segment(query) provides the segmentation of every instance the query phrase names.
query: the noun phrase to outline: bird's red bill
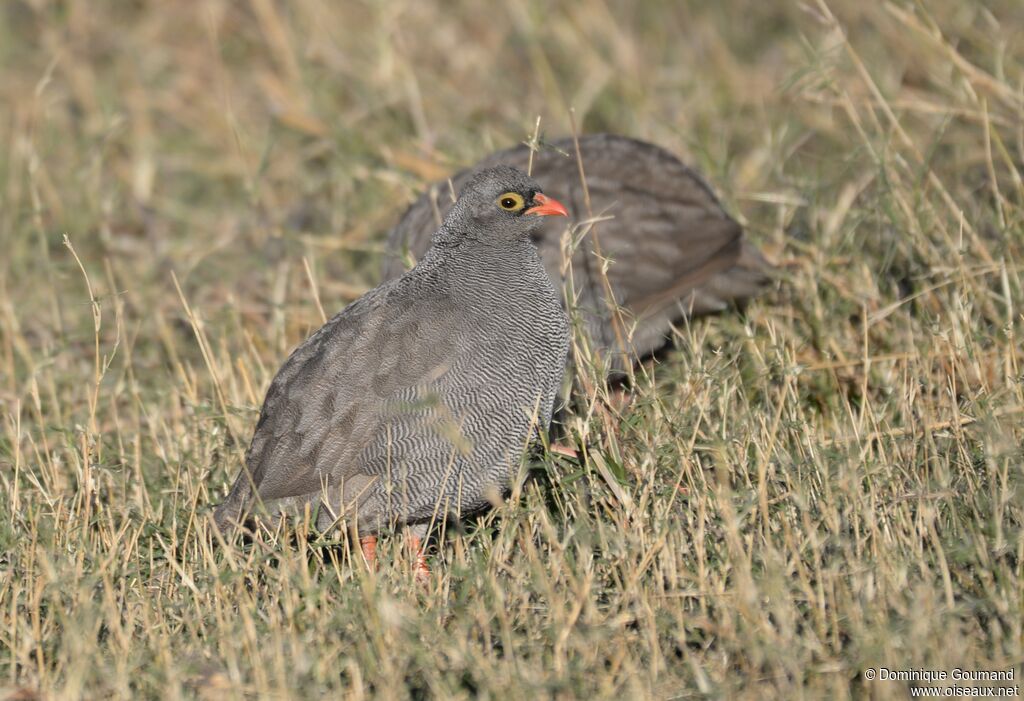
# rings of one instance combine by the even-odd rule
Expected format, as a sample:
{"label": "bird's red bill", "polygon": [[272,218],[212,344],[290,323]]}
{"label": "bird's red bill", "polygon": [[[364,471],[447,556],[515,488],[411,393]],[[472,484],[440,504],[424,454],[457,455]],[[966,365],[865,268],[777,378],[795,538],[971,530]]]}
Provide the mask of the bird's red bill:
{"label": "bird's red bill", "polygon": [[557,200],[553,198],[548,197],[541,193],[534,194],[533,200],[537,205],[526,210],[525,214],[529,214],[541,216],[549,216],[553,215],[564,216],[568,216],[568,212],[564,205]]}

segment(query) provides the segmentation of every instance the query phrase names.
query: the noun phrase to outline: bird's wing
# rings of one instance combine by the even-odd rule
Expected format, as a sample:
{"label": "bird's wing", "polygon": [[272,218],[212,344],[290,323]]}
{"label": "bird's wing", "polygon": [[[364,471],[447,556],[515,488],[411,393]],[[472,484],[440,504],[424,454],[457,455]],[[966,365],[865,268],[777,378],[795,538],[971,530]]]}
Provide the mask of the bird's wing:
{"label": "bird's wing", "polygon": [[389,401],[404,389],[429,383],[446,372],[464,335],[457,315],[446,313],[444,293],[436,291],[410,294],[408,288],[400,293],[406,304],[388,303],[388,296],[396,293],[400,286],[393,283],[379,288],[340,312],[291,354],[269,387],[247,456],[247,465],[231,492],[243,494],[253,485],[263,501],[307,495],[325,487],[325,481],[365,484],[358,457],[384,427]]}

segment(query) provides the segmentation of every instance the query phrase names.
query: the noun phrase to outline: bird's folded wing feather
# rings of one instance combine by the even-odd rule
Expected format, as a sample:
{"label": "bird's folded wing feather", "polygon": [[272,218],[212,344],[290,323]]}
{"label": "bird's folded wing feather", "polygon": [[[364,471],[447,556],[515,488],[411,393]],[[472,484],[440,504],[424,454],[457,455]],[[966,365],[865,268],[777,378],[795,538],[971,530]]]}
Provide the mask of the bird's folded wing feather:
{"label": "bird's folded wing feather", "polygon": [[293,352],[271,383],[246,461],[260,499],[267,500],[304,495],[323,488],[328,480],[336,487],[343,479],[362,484],[359,456],[385,427],[387,402],[404,389],[429,383],[445,373],[456,352],[456,339],[461,335],[452,314],[445,314],[443,296],[424,295],[405,305],[386,304],[386,297],[395,286],[386,285],[343,310]]}
{"label": "bird's folded wing feather", "polygon": [[[742,228],[729,217],[690,180],[680,180],[671,195],[644,182],[624,185],[617,180],[596,175],[587,177],[591,200],[611,203],[602,213],[615,219],[596,223],[590,233],[591,240],[576,257],[598,252],[609,261],[607,273],[618,304],[628,307],[638,318],[654,313],[682,298],[717,274],[733,266],[740,256]],[[621,236],[621,230],[627,227],[631,235]],[[545,240],[545,247],[559,244]]]}

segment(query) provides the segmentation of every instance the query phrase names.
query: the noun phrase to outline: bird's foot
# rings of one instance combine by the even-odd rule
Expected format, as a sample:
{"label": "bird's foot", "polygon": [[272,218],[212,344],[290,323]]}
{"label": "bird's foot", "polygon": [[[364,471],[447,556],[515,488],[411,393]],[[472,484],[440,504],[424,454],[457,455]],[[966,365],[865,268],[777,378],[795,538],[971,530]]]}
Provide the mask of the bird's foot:
{"label": "bird's foot", "polygon": [[371,570],[375,569],[376,563],[376,557],[377,537],[373,535],[367,535],[359,538],[360,547],[367,566]]}
{"label": "bird's foot", "polygon": [[549,448],[550,452],[574,459],[578,459],[579,456],[577,451],[573,448],[557,442],[552,442]]}
{"label": "bird's foot", "polygon": [[414,564],[413,568],[416,581],[421,584],[428,584],[431,574],[423,546],[423,538],[415,534],[410,534],[409,539],[409,545],[414,558]]}
{"label": "bird's foot", "polygon": [[607,402],[609,408],[616,412],[620,413],[629,408],[633,401],[633,393],[626,389],[619,387],[610,390],[608,395]]}

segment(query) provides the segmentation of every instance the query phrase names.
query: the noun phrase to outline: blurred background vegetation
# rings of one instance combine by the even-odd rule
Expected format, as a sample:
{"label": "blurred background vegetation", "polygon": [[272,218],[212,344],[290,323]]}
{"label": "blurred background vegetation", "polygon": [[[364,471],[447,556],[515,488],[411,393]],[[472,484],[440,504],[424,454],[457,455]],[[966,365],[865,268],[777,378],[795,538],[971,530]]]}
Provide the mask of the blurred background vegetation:
{"label": "blurred background vegetation", "polygon": [[[1024,6],[1017,0],[741,2],[331,2],[315,0],[59,2],[9,0],[0,6],[0,691],[20,698],[463,697],[904,697],[907,685],[863,680],[866,666],[1003,669],[1021,665],[1024,580],[1021,324],[1024,239]],[[779,270],[776,288],[745,312],[688,325],[626,414],[574,416],[619,481],[589,466],[549,460],[506,507],[440,545],[431,588],[420,592],[397,566],[371,576],[350,567],[345,545],[268,536],[242,549],[210,548],[204,518],[236,472],[266,385],[286,352],[330,314],[376,283],[384,233],[425,183],[528,136],[538,115],[548,136],[568,134],[570,107],[584,132],[612,131],[657,142],[703,171]]]}

